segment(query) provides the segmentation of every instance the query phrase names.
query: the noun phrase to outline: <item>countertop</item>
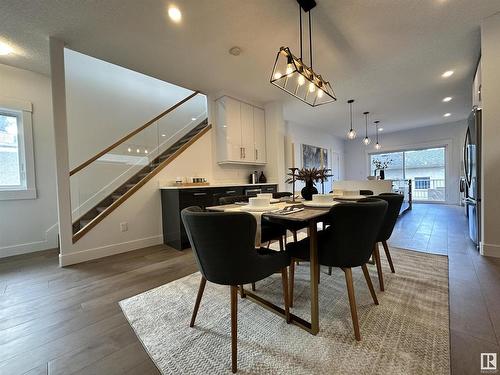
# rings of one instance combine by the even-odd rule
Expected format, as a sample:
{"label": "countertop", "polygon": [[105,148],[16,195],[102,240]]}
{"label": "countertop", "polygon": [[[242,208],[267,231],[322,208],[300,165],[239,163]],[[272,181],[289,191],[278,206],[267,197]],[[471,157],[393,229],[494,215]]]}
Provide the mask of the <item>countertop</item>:
{"label": "countertop", "polygon": [[228,183],[226,184],[213,184],[202,186],[174,186],[176,185],[170,186],[162,186],[161,185],[160,190],[167,189],[175,190],[176,189],[198,189],[215,188],[236,187],[245,187],[260,186],[277,185],[277,183],[262,183],[252,184],[246,183],[248,184],[236,183]]}

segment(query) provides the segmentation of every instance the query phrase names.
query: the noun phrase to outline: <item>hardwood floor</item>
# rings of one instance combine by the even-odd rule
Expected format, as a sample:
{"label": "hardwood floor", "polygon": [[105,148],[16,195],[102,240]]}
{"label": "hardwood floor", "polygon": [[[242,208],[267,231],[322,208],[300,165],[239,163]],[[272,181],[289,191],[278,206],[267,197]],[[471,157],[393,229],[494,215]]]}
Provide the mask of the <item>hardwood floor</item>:
{"label": "hardwood floor", "polygon": [[161,245],[65,268],[58,268],[58,255],[56,251],[52,251],[0,260],[0,374],[158,374],[157,370],[145,352],[121,311],[118,301],[192,273],[197,269],[190,251],[179,252]]}
{"label": "hardwood floor", "polygon": [[[197,269],[190,250],[181,252],[163,246],[156,246],[65,268],[59,268],[57,251],[49,251],[4,259],[0,259],[0,374],[159,374],[143,349],[118,306],[118,301],[192,273]],[[447,254],[449,258],[450,282],[450,309],[451,365],[453,374],[479,374],[480,352],[499,352],[500,322],[500,259],[480,257],[468,238],[466,222],[462,208],[453,206],[415,204],[413,210],[400,219],[389,243],[394,246],[429,252]],[[186,328],[190,317],[186,317]],[[382,253],[382,262],[386,261]]]}
{"label": "hardwood floor", "polygon": [[451,369],[453,375],[480,374],[480,353],[500,352],[500,258],[488,258],[480,255],[469,238],[466,218],[463,207],[432,204],[415,204],[412,210],[399,219],[389,243],[393,246],[447,255],[449,259],[449,284],[451,356]]}

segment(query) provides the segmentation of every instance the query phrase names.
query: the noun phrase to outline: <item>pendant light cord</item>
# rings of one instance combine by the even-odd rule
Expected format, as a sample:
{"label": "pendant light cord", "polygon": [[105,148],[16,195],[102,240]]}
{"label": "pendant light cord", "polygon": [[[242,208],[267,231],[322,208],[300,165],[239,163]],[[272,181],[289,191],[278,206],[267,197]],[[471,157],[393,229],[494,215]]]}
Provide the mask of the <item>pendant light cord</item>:
{"label": "pendant light cord", "polygon": [[311,11],[310,9],[308,13],[309,19],[309,42],[310,56],[310,60],[311,70],[313,69],[313,65],[312,48],[312,34],[311,17]]}
{"label": "pendant light cord", "polygon": [[367,127],[368,119],[368,115],[366,112],[365,117],[365,138],[367,138]]}
{"label": "pendant light cord", "polygon": [[300,35],[299,39],[300,41],[300,58],[302,61],[303,53],[303,48],[302,33],[303,35],[302,28],[302,10],[300,4],[299,5],[299,25]]}
{"label": "pendant light cord", "polygon": [[352,107],[352,103],[353,102],[349,103],[350,107],[350,131],[354,130],[353,129],[353,120]]}

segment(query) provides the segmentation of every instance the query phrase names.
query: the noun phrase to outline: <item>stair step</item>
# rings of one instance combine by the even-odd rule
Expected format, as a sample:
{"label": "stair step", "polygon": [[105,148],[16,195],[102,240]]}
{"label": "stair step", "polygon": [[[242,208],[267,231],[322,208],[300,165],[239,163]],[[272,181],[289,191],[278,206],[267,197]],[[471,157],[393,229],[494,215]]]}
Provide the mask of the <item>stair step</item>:
{"label": "stair step", "polygon": [[79,221],[80,225],[80,229],[84,228],[85,226],[89,224],[91,220],[81,220]]}

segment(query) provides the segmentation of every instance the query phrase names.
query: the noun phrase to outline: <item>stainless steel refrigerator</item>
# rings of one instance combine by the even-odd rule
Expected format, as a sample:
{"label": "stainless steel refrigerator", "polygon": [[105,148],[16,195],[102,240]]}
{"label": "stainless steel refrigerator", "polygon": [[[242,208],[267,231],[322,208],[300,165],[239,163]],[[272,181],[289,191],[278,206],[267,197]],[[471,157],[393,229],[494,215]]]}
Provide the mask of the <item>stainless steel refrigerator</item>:
{"label": "stainless steel refrigerator", "polygon": [[464,170],[466,186],[465,193],[465,201],[468,220],[469,234],[472,241],[479,247],[481,231],[481,223],[480,219],[481,213],[481,125],[481,109],[474,108],[468,118],[468,126],[465,139],[464,150]]}

